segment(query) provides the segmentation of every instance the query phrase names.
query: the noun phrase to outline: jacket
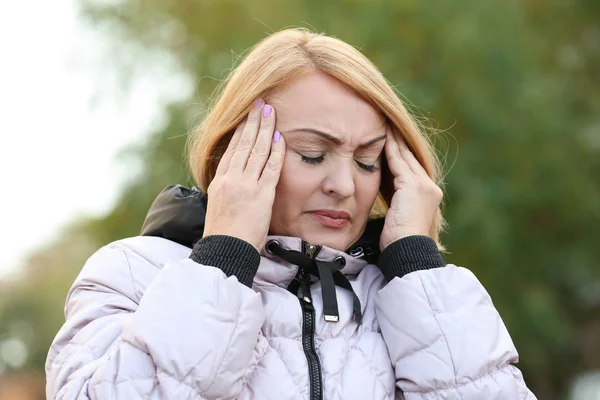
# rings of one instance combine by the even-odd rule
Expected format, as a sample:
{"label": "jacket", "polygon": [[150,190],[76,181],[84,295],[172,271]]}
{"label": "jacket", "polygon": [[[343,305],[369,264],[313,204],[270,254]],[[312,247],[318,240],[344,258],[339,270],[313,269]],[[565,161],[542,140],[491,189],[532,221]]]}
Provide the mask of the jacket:
{"label": "jacket", "polygon": [[65,308],[66,321],[51,345],[46,364],[48,399],[407,399],[486,399],[534,400],[515,364],[519,357],[507,330],[484,287],[468,269],[444,263],[431,239],[420,237],[405,238],[389,246],[381,255],[370,247],[381,228],[380,220],[370,224],[363,238],[346,252],[306,243],[301,238],[269,236],[265,249],[260,255],[247,243],[233,237],[201,237],[207,200],[200,192],[173,185],[160,194],[149,213],[141,236],[119,240],[102,248],[90,257],[69,291]]}

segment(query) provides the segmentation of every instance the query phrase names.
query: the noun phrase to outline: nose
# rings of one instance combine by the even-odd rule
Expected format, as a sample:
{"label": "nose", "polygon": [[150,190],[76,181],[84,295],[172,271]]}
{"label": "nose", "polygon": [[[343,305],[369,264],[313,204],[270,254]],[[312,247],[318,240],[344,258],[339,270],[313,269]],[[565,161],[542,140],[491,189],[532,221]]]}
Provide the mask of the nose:
{"label": "nose", "polygon": [[330,165],[322,185],[322,190],[328,195],[341,199],[349,197],[353,195],[355,191],[354,172],[352,162],[352,160],[338,160]]}

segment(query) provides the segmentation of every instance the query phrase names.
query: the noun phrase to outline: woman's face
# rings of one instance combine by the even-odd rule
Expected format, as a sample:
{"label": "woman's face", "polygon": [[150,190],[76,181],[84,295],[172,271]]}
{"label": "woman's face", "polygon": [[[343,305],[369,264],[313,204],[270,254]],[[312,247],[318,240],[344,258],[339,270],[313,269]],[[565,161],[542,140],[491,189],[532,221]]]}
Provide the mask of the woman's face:
{"label": "woman's face", "polygon": [[284,165],[277,188],[270,227],[270,234],[300,237],[311,244],[324,245],[340,250],[345,250],[362,235],[373,204],[379,191],[381,176],[381,159],[385,141],[387,125],[382,114],[334,78],[324,73],[315,72],[296,79],[276,92],[267,100],[276,110],[277,128],[285,137],[287,148]]}

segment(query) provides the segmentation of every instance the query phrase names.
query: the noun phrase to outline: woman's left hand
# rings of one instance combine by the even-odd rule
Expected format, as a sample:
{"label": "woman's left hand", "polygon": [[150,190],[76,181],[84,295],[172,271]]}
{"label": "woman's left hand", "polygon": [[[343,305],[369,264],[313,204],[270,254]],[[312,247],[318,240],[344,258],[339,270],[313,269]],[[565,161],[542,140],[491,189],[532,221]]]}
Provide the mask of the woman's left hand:
{"label": "woman's left hand", "polygon": [[430,177],[409,149],[400,135],[395,135],[388,130],[385,147],[385,151],[389,168],[394,177],[394,193],[386,217],[380,240],[380,247],[381,251],[394,242],[405,237],[415,235],[422,235],[429,236],[432,224],[443,197],[443,192]]}

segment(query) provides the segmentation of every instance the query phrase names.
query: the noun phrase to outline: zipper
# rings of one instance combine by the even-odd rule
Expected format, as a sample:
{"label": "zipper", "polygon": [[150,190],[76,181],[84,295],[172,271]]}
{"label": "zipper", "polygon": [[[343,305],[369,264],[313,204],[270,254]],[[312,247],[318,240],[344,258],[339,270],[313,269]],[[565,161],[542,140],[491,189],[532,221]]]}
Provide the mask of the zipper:
{"label": "zipper", "polygon": [[305,249],[305,254],[311,258],[313,259],[317,256],[321,249],[321,246],[312,245],[310,244],[306,244]]}
{"label": "zipper", "polygon": [[[303,316],[302,337],[302,345],[306,357],[309,370],[309,391],[311,400],[321,400],[323,396],[322,378],[320,361],[316,352],[314,340],[315,326],[315,311],[312,301],[310,289],[310,275],[299,271],[301,283],[300,289],[298,294]],[[309,244],[302,240],[302,250],[308,256],[314,259],[323,247]]]}

